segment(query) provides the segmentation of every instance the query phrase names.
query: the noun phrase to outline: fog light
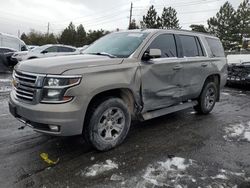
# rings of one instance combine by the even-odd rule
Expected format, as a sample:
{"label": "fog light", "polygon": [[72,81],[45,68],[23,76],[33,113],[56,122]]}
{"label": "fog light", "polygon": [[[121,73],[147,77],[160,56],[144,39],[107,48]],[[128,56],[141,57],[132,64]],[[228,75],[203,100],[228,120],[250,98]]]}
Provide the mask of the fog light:
{"label": "fog light", "polygon": [[59,132],[59,126],[55,125],[49,125],[50,130],[54,132]]}

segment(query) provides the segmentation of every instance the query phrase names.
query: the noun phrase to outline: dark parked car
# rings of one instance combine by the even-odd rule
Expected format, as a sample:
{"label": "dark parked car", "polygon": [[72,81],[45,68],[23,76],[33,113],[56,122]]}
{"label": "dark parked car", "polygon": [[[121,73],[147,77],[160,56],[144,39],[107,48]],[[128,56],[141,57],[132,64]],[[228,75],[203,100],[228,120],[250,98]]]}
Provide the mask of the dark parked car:
{"label": "dark parked car", "polygon": [[10,70],[10,68],[12,68],[15,64],[16,63],[12,61],[11,57],[16,51],[16,50],[11,48],[5,47],[0,47],[0,72],[4,72]]}
{"label": "dark parked car", "polygon": [[228,67],[228,73],[227,84],[238,84],[249,85],[250,83],[250,55],[246,55],[230,55],[227,57],[229,66]]}

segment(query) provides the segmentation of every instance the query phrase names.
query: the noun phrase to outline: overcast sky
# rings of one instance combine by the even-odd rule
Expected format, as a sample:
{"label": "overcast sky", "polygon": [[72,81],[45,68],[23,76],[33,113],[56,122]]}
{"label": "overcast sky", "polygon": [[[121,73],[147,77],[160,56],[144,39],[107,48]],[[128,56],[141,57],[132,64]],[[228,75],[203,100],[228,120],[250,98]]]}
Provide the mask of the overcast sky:
{"label": "overcast sky", "polygon": [[[2,32],[17,35],[19,29],[21,34],[23,32],[28,32],[32,29],[43,32],[47,32],[48,21],[50,24],[50,32],[59,33],[72,21],[76,26],[82,23],[86,30],[94,29],[115,30],[116,28],[125,29],[128,27],[129,17],[130,1],[124,0],[45,0],[0,0],[0,32]],[[150,5],[154,4],[159,15],[161,14],[163,7],[173,6],[177,11],[181,26],[185,29],[189,29],[189,25],[194,24],[206,24],[206,20],[216,14],[222,4],[226,3],[226,0],[133,0],[133,17],[139,22],[147,11]],[[236,8],[244,0],[228,0]]]}

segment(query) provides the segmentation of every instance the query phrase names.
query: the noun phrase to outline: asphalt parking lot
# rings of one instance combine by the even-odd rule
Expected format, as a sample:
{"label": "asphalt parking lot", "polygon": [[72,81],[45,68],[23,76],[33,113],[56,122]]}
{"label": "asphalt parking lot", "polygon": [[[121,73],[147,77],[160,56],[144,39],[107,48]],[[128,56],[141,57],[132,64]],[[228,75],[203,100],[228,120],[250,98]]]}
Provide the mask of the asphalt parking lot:
{"label": "asphalt parking lot", "polygon": [[[194,113],[193,108],[144,122],[134,122],[128,137],[122,145],[115,149],[107,152],[98,152],[87,146],[81,136],[71,137],[51,137],[34,132],[29,128],[19,129],[22,125],[8,113],[8,95],[10,88],[10,74],[0,75],[0,187],[66,187],[136,187],[140,188],[159,187],[173,187],[180,188],[184,187],[231,188],[241,187],[246,188],[250,187],[250,89],[245,87],[223,89],[220,102],[216,104],[215,108],[211,114],[206,116],[200,116]],[[50,165],[40,157],[40,153],[47,153],[52,161],[60,160],[54,165]]]}

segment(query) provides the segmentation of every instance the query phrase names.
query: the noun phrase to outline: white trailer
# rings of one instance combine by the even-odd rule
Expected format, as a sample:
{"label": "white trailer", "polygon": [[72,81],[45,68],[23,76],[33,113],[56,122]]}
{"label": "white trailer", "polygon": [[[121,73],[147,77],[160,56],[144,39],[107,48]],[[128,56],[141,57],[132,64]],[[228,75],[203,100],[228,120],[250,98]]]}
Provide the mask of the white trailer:
{"label": "white trailer", "polygon": [[16,36],[3,33],[0,32],[0,47],[6,47],[10,48],[15,49],[18,51],[27,51],[27,49],[26,44],[22,40],[17,37]]}

